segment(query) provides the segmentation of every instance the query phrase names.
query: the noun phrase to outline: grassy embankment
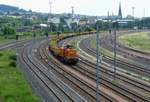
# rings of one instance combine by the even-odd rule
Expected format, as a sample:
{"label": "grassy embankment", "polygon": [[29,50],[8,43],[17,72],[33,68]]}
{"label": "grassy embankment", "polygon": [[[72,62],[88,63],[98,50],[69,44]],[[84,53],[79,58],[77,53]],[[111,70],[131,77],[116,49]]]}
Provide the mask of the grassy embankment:
{"label": "grassy embankment", "polygon": [[[102,54],[105,56],[109,57],[111,59],[115,58],[114,57],[114,53],[105,48],[101,47],[103,48],[100,49]],[[118,59],[128,62],[136,64],[140,64],[132,60],[124,58],[123,56],[117,54],[116,57]],[[145,78],[142,76],[137,75],[133,74],[131,73],[133,72],[125,71],[125,73],[133,76],[139,78],[143,80],[148,81],[150,80],[149,78]],[[96,49],[96,39],[92,37],[91,40],[91,42],[89,42],[90,46],[92,46],[92,48]]]}
{"label": "grassy embankment", "polygon": [[5,43],[9,43],[10,42],[15,41],[15,39],[6,39],[2,36],[0,36],[0,45]]}
{"label": "grassy embankment", "polygon": [[143,32],[139,33],[137,33],[124,35],[120,37],[119,38],[119,42],[124,45],[128,47],[136,49],[147,52],[150,52],[150,35],[147,34],[149,33]]}
{"label": "grassy embankment", "polygon": [[[16,41],[16,35],[12,35],[6,36],[9,38],[5,38],[5,36],[0,33],[0,45],[3,44],[4,44]],[[18,40],[28,39],[33,38],[33,32],[25,32],[21,33],[16,33],[20,35],[19,36]],[[35,35],[36,33],[36,38],[38,38],[42,36],[46,36],[41,34],[43,34],[43,32],[36,32]]]}
{"label": "grassy embankment", "polygon": [[20,70],[16,64],[16,56],[14,52],[10,51],[1,51],[0,54],[0,102],[38,102],[40,101],[38,97],[33,93],[31,89],[27,83]]}

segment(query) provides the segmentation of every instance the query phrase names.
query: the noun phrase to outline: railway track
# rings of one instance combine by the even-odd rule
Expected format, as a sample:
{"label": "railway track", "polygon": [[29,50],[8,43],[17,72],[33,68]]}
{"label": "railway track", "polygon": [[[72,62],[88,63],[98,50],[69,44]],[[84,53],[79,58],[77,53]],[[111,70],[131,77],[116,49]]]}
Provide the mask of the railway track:
{"label": "railway track", "polygon": [[[149,64],[150,58],[150,54],[145,52],[140,51],[135,49],[129,48],[119,43],[117,39],[116,46],[117,50],[117,54],[121,55],[122,56],[126,57],[130,59],[134,59],[134,61],[136,61],[142,64],[143,65],[147,64],[148,66]],[[109,35],[105,36],[102,40],[102,42],[101,42],[103,47],[111,51],[113,51],[114,47],[114,39],[113,41],[114,37],[115,36]],[[117,33],[117,37],[118,39],[120,35],[121,37],[120,32],[118,35]]]}
{"label": "railway track", "polygon": [[30,40],[21,40],[13,42],[0,45],[0,51],[3,50],[10,48],[9,49],[19,48],[17,47],[22,47],[25,43],[29,41]]}
{"label": "railway track", "polygon": [[[142,89],[145,91],[146,91],[150,92],[150,88],[149,83],[143,83],[140,81],[135,79],[131,79],[133,78],[129,76],[122,73],[116,72],[116,78],[125,82],[131,84],[135,87],[135,86],[139,88],[139,90]],[[100,65],[104,67],[101,67],[100,71],[103,71],[101,72],[106,73],[110,76],[112,76],[113,79],[114,77],[114,71],[110,68],[108,67],[110,66],[106,66]],[[84,63],[88,66],[92,68],[90,69],[95,69],[96,64],[92,62],[88,61],[90,60],[85,60],[84,58],[80,57],[82,63]]]}
{"label": "railway track", "polygon": [[[150,93],[150,87],[142,84],[143,83],[137,83],[137,81],[134,81],[134,80],[124,76],[120,74],[116,74],[115,81],[114,78],[114,72],[107,69],[102,67],[100,67],[99,71],[101,72],[99,76],[100,76],[100,80],[105,83],[110,84],[110,88],[111,87],[117,91],[119,90],[119,94],[120,93],[125,96],[130,98],[132,100],[142,102],[149,102],[149,98],[148,94]],[[81,64],[75,68],[78,69],[82,69],[83,71],[83,73],[87,73],[87,75],[92,77],[95,81],[96,79],[96,69],[94,64],[89,64],[89,61],[86,60],[86,62],[82,60],[82,63],[78,63]]]}
{"label": "railway track", "polygon": [[[31,45],[33,44],[27,46],[30,46],[28,47],[23,49],[23,51],[21,55],[21,57],[23,61],[28,67],[29,69],[27,70],[30,70],[36,77],[44,87],[43,90],[45,89],[48,94],[47,94],[50,98],[51,96],[53,100],[51,100],[48,98],[46,98],[46,102],[74,102],[75,100],[79,102],[86,102],[86,100],[84,99],[73,90],[67,85],[53,74],[50,69],[46,69],[48,68],[44,66],[40,61],[41,60],[37,60],[34,56],[36,55],[34,55],[35,51],[33,47]],[[45,100],[44,98],[43,101]]]}
{"label": "railway track", "polygon": [[[147,99],[143,98],[138,95],[137,95],[132,92],[128,90],[128,92],[127,95],[125,95],[123,93],[120,93],[121,95],[124,95],[124,97],[127,97],[130,98],[130,102],[132,100],[132,101],[136,101],[139,100],[139,102],[148,102]],[[86,75],[88,77],[90,76],[85,74],[86,73],[86,70],[83,70],[83,69],[86,69],[85,67],[82,68],[83,71],[82,71],[82,74]],[[77,68],[75,68],[73,67],[73,69],[75,69],[78,70],[79,72],[81,73],[81,71],[79,71],[79,68],[81,69],[81,66],[79,67],[78,65]],[[45,55],[43,58],[46,58],[48,60],[48,56]],[[107,81],[107,84],[106,84],[106,82],[105,83],[106,86],[108,83],[111,83],[107,81],[106,79],[103,79],[104,80]],[[122,87],[122,91],[124,89],[124,92],[126,92],[125,89]],[[93,78],[90,77],[92,80]],[[117,88],[116,90],[118,90]],[[120,92],[120,90],[118,92]],[[130,95],[128,95],[130,93]],[[137,97],[135,98],[135,96]],[[47,54],[48,54],[48,51]],[[58,64],[55,64],[58,65]],[[95,81],[95,78],[94,78]],[[43,50],[43,49],[42,49]],[[51,64],[50,64],[51,65]],[[90,75],[91,76],[91,75]],[[95,75],[94,75],[95,76]],[[108,86],[107,86],[108,87]],[[109,86],[110,87],[110,86]],[[118,87],[118,86],[117,86]],[[132,94],[132,95],[131,94]],[[130,95],[131,95],[131,96]],[[142,99],[141,98],[142,98]]]}
{"label": "railway track", "polygon": [[[125,62],[123,59],[118,59],[117,57],[116,62],[116,66],[119,67],[120,67],[128,71],[130,71],[134,73],[138,74],[142,76],[150,77],[150,73],[149,75],[150,71],[149,68],[145,68],[144,66],[136,65],[134,64],[136,63],[132,63],[128,61],[127,62],[127,58]],[[90,39],[86,39],[81,42],[83,44],[80,44],[80,47],[89,53],[93,56],[96,56],[96,50],[90,46],[88,45],[90,44],[86,45],[88,44],[86,43],[90,43]],[[111,63],[113,65],[114,62],[112,57],[108,55],[103,55],[103,60],[108,63]]]}
{"label": "railway track", "polygon": [[[53,57],[52,57],[47,49],[46,50],[42,44],[42,48],[41,46],[39,50],[39,55],[37,56],[39,56],[44,59],[43,60],[42,62],[46,64],[44,65],[47,65],[48,68],[53,68],[50,70],[54,70],[53,71],[57,76],[71,87],[77,92],[81,95],[87,100],[90,102],[95,102],[96,100],[96,96],[95,89],[90,86],[83,81],[80,80],[75,76],[71,73],[65,70],[66,69],[61,66],[64,66],[57,62]],[[101,94],[101,98],[103,101],[101,102],[112,102],[115,100],[110,98],[106,96],[105,95],[105,94]],[[51,60],[49,57],[51,56]],[[47,61],[44,60],[47,59]]]}
{"label": "railway track", "polygon": [[[116,73],[116,77],[117,77],[123,81],[128,81],[126,82],[133,84],[131,83],[135,83],[133,85],[145,90],[146,91],[150,92],[150,84],[147,82],[140,80],[139,80],[136,78],[129,76],[131,75],[126,75],[126,73],[124,73],[124,71],[118,69],[118,71]],[[110,72],[113,76],[114,75],[114,71],[112,66],[108,66],[107,64],[103,63],[100,65],[104,67],[102,67],[106,72]],[[91,66],[93,69],[96,65],[95,66],[96,63],[91,62],[87,60],[86,61],[87,62],[89,63],[85,63],[89,65],[87,66]],[[83,59],[82,57],[80,58]],[[118,74],[121,73],[123,74]],[[85,57],[84,59],[85,60]]]}
{"label": "railway track", "polygon": [[[92,54],[93,56],[96,56],[96,53],[94,49],[90,48],[84,43],[82,48],[85,49],[85,51],[87,51],[89,54]],[[143,71],[144,70],[144,72],[143,73],[145,74],[146,73],[148,76],[150,72],[148,70],[145,70],[141,68],[141,70],[140,71]],[[105,56],[103,58],[107,58],[108,59],[108,62],[111,62],[113,64],[113,59],[112,59],[106,56],[106,57]],[[127,65],[127,67],[131,67],[131,68],[134,68],[132,67],[133,65],[130,66],[130,65],[128,65],[128,63],[126,61],[124,65]],[[117,61],[117,63],[121,62],[120,64],[123,64],[123,62],[120,61]],[[148,82],[145,82],[146,85],[149,86],[149,83]],[[135,68],[139,66],[134,66]],[[140,69],[140,68],[137,68],[136,70]],[[109,59],[111,59],[111,61]],[[147,85],[146,83],[148,83]],[[113,68],[113,67],[110,67]],[[146,72],[144,73],[144,72]],[[89,41],[88,41],[89,42]],[[105,59],[104,60],[105,60]],[[106,66],[107,66],[107,65]],[[121,70],[120,70],[121,71]],[[123,72],[123,71],[122,72]],[[139,74],[139,73],[138,73]],[[144,81],[143,81],[144,82]]]}
{"label": "railway track", "polygon": [[[43,96],[40,93],[42,100],[42,101],[51,102],[82,102],[95,102],[96,100],[96,84],[95,79],[96,81],[95,72],[95,64],[88,61],[82,58],[77,66],[68,66],[64,65],[57,60],[49,53],[48,46],[47,47],[48,40],[42,40],[44,41],[33,42],[28,45],[24,47],[20,58],[21,58],[23,62],[33,75],[34,74],[36,80],[38,80],[38,84],[41,84],[42,88],[45,92]],[[99,70],[103,73],[100,73],[101,86],[99,88],[101,93],[99,93],[101,101],[104,102],[150,102],[149,97],[147,98],[143,97],[143,94],[141,95],[142,92],[144,92],[148,90],[148,92],[150,88],[141,84],[142,83],[137,83],[137,85],[132,81],[134,80],[129,80],[126,78],[122,77],[118,74],[117,73],[117,78],[120,84],[113,82],[113,70],[100,68]],[[141,93],[135,93],[136,91],[137,90],[133,90],[127,89],[126,83],[128,83],[129,87],[134,87],[134,85],[141,91]]]}
{"label": "railway track", "polygon": [[[126,93],[129,97],[133,99],[135,98],[135,100],[133,101],[139,100],[139,102],[144,102],[148,101],[147,102],[149,101],[149,96],[147,99],[143,96],[142,98],[142,93],[146,93],[147,95],[147,97],[150,91],[150,89],[149,91],[150,87],[146,85],[141,83],[141,82],[136,81],[130,78],[126,77],[122,75],[117,75],[117,79],[118,79],[124,84],[120,85],[124,87],[122,87],[123,90],[126,86],[126,92],[128,88],[128,93]],[[88,67],[86,67],[85,68],[85,64],[81,66],[84,66],[83,68],[79,66],[78,66],[74,69],[78,70],[80,69],[84,70],[82,71],[83,75],[85,73],[91,73],[86,76],[90,76],[88,75],[92,76],[90,75],[94,76],[94,79],[96,79],[95,76],[96,78],[95,66],[97,65],[92,66],[93,65],[93,63],[88,64]],[[106,76],[109,76],[106,78],[109,79],[111,81],[113,80],[109,78],[108,77],[110,77],[110,75],[113,79],[113,71],[107,70],[103,68],[103,70],[100,70],[109,75]],[[92,69],[93,69],[95,70],[91,70],[90,68],[88,69],[87,69],[89,66],[90,65]],[[141,93],[139,94],[135,94],[137,91]],[[90,62],[86,60],[88,63],[89,63]],[[127,94],[131,93],[130,94],[130,95]],[[125,84],[127,85],[122,85]],[[103,76],[101,77],[103,78]],[[103,80],[105,79],[101,79]],[[120,87],[119,85],[118,87]],[[136,85],[136,89],[135,87]],[[130,90],[129,88],[130,86]],[[136,99],[135,97],[136,95]],[[87,63],[86,64],[87,66]],[[143,100],[140,100],[141,99]]]}
{"label": "railway track", "polygon": [[[150,54],[145,52],[140,51],[135,49],[129,48],[125,46],[121,45],[117,40],[116,46],[117,48],[116,52],[117,50],[117,54],[122,55],[120,56],[127,57],[129,59],[131,59],[135,61],[135,62],[139,62],[134,64],[141,65],[140,64],[142,65],[143,65],[146,70],[149,70],[150,73],[149,67],[150,69],[149,65],[150,65],[149,63],[150,59]],[[114,47],[113,43],[114,45],[114,36],[110,35],[108,35],[102,39],[102,43],[101,41],[103,47],[111,51],[113,51]],[[118,38],[121,36],[119,32],[117,35],[117,39]],[[138,63],[139,63],[141,63],[139,64]]]}

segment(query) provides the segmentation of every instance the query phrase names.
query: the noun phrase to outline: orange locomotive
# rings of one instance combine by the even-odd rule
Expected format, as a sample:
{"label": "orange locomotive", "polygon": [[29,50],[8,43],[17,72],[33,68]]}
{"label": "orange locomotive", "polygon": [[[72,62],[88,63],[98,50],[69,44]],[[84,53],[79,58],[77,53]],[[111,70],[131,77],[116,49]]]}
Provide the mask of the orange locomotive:
{"label": "orange locomotive", "polygon": [[71,64],[72,65],[77,64],[78,60],[78,55],[76,50],[73,46],[69,45],[67,45],[63,47],[58,47],[57,42],[58,44],[58,41],[63,37],[57,37],[56,39],[56,37],[52,39],[50,45],[49,44],[49,49],[53,55],[57,58],[62,62],[66,64]]}

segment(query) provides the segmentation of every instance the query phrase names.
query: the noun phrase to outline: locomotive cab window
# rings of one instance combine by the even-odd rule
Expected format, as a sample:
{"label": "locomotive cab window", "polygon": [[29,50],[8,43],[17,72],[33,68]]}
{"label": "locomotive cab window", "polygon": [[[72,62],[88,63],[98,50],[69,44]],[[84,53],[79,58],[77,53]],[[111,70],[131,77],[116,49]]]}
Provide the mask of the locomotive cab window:
{"label": "locomotive cab window", "polygon": [[73,48],[75,47],[71,45],[67,45],[63,47],[66,49],[69,48]]}

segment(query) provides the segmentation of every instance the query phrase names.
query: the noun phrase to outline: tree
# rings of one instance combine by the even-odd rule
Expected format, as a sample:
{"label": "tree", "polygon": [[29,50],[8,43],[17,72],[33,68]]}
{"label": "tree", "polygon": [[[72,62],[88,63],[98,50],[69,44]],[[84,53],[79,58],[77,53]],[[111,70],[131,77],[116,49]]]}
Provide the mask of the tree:
{"label": "tree", "polygon": [[90,32],[94,30],[93,28],[87,27],[86,26],[85,31],[90,33]]}
{"label": "tree", "polygon": [[77,24],[78,23],[74,22],[70,24],[71,26],[71,30],[75,32],[77,29]]}
{"label": "tree", "polygon": [[99,20],[98,20],[95,25],[95,29],[97,29],[97,27],[102,29],[103,25],[103,21]]}
{"label": "tree", "polygon": [[59,23],[58,28],[58,30],[64,32],[65,30],[65,29],[62,23]]}
{"label": "tree", "polygon": [[57,26],[53,23],[51,21],[50,26],[50,31],[54,32],[57,31]]}
{"label": "tree", "polygon": [[62,25],[67,25],[67,22],[66,22],[64,17],[60,17],[60,23],[64,24]]}
{"label": "tree", "polygon": [[118,29],[119,27],[119,23],[117,21],[113,21],[115,22],[112,22],[112,27]]}
{"label": "tree", "polygon": [[147,17],[142,19],[143,25],[145,27],[150,28],[150,17]]}
{"label": "tree", "polygon": [[8,38],[9,35],[15,35],[16,33],[16,31],[12,28],[8,26],[5,26],[2,30],[2,32],[6,39],[7,38]]}

